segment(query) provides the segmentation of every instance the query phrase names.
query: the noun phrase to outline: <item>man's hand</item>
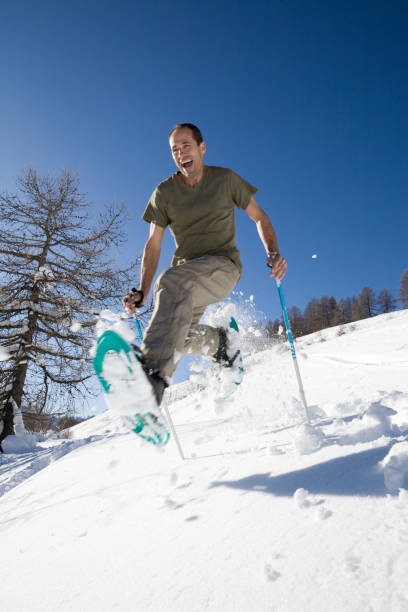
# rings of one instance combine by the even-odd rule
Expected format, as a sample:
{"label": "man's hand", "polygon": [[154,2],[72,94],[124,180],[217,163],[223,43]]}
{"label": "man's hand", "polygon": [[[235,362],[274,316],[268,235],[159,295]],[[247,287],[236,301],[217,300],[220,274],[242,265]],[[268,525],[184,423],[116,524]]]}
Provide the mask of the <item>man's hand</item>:
{"label": "man's hand", "polygon": [[277,281],[281,281],[284,277],[286,273],[287,269],[287,262],[279,253],[275,253],[269,252],[267,259],[267,264],[269,268],[271,268],[270,276],[275,278]]}
{"label": "man's hand", "polygon": [[143,291],[132,288],[132,290],[127,292],[124,296],[122,300],[122,304],[128,314],[134,314],[137,312],[137,308],[139,308],[144,305],[145,301],[144,295]]}

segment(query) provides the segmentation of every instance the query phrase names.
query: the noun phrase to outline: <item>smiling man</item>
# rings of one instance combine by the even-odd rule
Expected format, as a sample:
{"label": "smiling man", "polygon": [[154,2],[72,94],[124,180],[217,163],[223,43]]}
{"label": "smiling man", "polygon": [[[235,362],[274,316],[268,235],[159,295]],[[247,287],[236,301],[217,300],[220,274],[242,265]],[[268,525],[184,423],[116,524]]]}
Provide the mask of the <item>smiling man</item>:
{"label": "smiling man", "polygon": [[169,136],[170,149],[178,171],[158,185],[154,191],[142,217],[150,224],[150,232],[143,253],[140,288],[125,295],[123,301],[124,307],[129,314],[133,313],[146,302],[159,262],[163,234],[168,225],[174,237],[176,250],[170,267],[159,276],[154,289],[155,307],[141,347],[141,360],[145,371],[153,387],[158,404],[176,368],[179,354],[208,355],[225,367],[232,367],[237,355],[229,354],[227,330],[198,323],[207,305],[221,301],[229,295],[240,278],[242,269],[239,252],[236,246],[235,206],[245,211],[255,223],[261,240],[265,248],[272,276],[279,280],[285,277],[287,262],[279,253],[276,235],[270,220],[254,199],[257,189],[230,169],[204,165],[206,145],[198,128],[189,122],[175,125]]}

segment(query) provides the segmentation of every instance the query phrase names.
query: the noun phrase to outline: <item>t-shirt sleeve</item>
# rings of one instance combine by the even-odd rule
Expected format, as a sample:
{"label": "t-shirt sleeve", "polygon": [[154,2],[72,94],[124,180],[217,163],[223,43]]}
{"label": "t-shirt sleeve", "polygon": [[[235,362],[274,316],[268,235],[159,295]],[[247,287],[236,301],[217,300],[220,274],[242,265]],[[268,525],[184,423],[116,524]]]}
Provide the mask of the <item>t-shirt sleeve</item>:
{"label": "t-shirt sleeve", "polygon": [[240,208],[245,210],[249,204],[251,197],[259,190],[249,183],[233,171],[231,170],[229,179],[232,198],[235,204]]}
{"label": "t-shirt sleeve", "polygon": [[169,223],[169,219],[167,215],[167,208],[165,199],[158,186],[154,191],[152,195],[142,216],[142,219],[149,223],[153,223],[161,227],[166,227]]}

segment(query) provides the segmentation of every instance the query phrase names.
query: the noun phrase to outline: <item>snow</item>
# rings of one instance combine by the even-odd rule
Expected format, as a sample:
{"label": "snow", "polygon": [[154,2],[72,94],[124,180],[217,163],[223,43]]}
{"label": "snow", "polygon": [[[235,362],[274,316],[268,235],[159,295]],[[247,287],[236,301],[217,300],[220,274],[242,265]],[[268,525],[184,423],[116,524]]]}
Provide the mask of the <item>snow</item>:
{"label": "snow", "polygon": [[0,361],[6,361],[11,358],[10,357],[9,353],[2,347],[0,347]]}
{"label": "snow", "polygon": [[86,611],[201,612],[300,612],[407,611],[408,602],[408,324],[407,310],[344,326],[343,336],[335,328],[297,340],[296,348],[312,421],[306,425],[287,342],[245,358],[246,378],[230,400],[218,403],[211,386],[177,399],[177,389],[167,393],[167,402],[187,460],[182,460],[173,439],[162,452],[144,443],[123,428],[118,415],[109,410],[71,429],[71,439],[52,437],[38,439],[35,448],[10,451],[0,458],[0,526],[2,586],[2,609],[18,612]]}
{"label": "snow", "polygon": [[54,274],[50,268],[46,266],[40,266],[34,276],[34,282],[45,281],[50,281],[54,280]]}
{"label": "snow", "polygon": [[395,444],[390,451],[382,463],[384,471],[384,477],[385,485],[389,491],[395,492],[402,488],[408,488],[408,441],[404,441]]}
{"label": "snow", "polygon": [[70,323],[69,328],[71,331],[75,333],[78,332],[81,328],[82,327],[80,322],[75,319],[73,319]]}
{"label": "snow", "polygon": [[324,440],[324,435],[319,427],[314,426],[310,424],[303,424],[298,430],[295,435],[294,440],[294,446],[299,454],[306,454],[314,452],[319,449],[322,445]]}

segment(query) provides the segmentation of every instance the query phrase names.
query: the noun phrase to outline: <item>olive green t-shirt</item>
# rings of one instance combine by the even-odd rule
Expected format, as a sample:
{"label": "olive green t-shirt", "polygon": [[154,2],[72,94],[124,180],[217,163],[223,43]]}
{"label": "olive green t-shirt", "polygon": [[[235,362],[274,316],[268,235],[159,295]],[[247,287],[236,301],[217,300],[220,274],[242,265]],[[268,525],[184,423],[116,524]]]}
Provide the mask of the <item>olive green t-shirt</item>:
{"label": "olive green t-shirt", "polygon": [[213,166],[204,166],[203,177],[195,187],[190,187],[181,180],[176,173],[159,184],[152,195],[142,217],[145,221],[153,223],[161,227],[169,226],[175,240],[176,250],[171,265],[176,265],[204,255],[215,255],[228,257],[235,263],[241,272],[242,268],[239,251],[236,247],[236,234],[234,210],[235,205],[245,210],[257,189],[251,185],[230,169]]}

